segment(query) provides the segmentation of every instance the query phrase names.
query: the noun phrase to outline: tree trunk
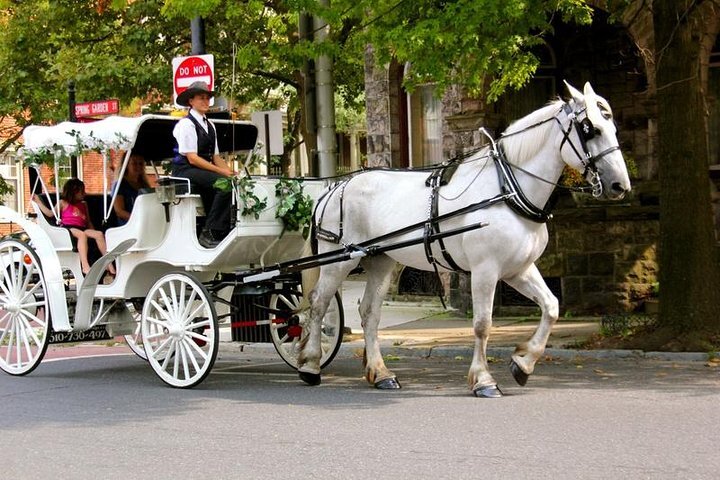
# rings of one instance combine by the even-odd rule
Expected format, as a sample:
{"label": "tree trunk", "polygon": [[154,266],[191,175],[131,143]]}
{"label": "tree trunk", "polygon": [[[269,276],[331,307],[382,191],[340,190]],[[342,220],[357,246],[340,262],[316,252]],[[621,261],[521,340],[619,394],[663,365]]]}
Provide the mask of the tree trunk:
{"label": "tree trunk", "polygon": [[674,336],[681,338],[679,348],[696,348],[699,344],[692,339],[712,339],[711,334],[720,332],[720,272],[711,205],[707,135],[706,79],[708,34],[714,39],[717,13],[710,2],[698,2],[691,0],[654,0],[652,4],[655,38],[659,177],[661,190],[660,221],[660,325],[668,340]]}

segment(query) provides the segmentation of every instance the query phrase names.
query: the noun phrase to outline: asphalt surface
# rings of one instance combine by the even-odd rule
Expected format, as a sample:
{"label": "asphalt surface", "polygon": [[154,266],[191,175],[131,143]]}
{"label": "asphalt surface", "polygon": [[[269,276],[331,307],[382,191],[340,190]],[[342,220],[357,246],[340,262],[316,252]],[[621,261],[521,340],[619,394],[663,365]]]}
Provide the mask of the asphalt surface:
{"label": "asphalt surface", "polygon": [[[384,392],[370,388],[362,378],[361,359],[346,350],[327,367],[319,387],[307,387],[271,350],[251,352],[238,343],[222,343],[214,369],[205,382],[190,391],[166,387],[146,363],[130,353],[127,347],[96,347],[100,356],[45,362],[25,378],[0,375],[2,478],[75,480],[171,478],[334,479],[596,479],[619,478],[678,479],[714,479],[720,469],[717,447],[720,370],[707,362],[667,361],[644,358],[566,359],[545,357],[525,388],[514,384],[505,358],[491,359],[491,368],[505,395],[502,399],[474,399],[465,383],[469,358],[387,356],[387,362],[403,383],[403,390]],[[105,355],[124,348],[123,356]],[[65,347],[67,353],[80,347]]]}

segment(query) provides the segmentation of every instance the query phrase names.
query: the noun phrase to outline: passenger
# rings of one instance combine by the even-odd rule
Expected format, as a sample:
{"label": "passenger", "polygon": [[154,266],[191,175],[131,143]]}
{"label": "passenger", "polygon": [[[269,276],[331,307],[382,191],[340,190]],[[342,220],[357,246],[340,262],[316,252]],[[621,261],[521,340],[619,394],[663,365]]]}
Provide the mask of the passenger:
{"label": "passenger", "polygon": [[126,224],[130,217],[136,199],[141,189],[146,188],[150,188],[150,184],[145,172],[145,161],[143,156],[138,154],[131,154],[123,177],[120,181],[116,181],[113,186],[113,190],[118,189],[113,207],[117,217],[117,222],[118,226]]}
{"label": "passenger", "polygon": [[[75,177],[66,182],[63,188],[59,204],[60,220],[61,226],[67,228],[77,240],[77,248],[79,255],[83,274],[87,274],[90,270],[90,265],[88,261],[88,238],[94,239],[102,255],[105,255],[107,251],[105,239],[103,232],[95,230],[88,213],[88,208],[84,199],[86,194],[84,183]],[[47,217],[51,217],[55,215],[35,193],[33,199]],[[113,264],[107,266],[108,271],[112,276],[116,273]]]}
{"label": "passenger", "polygon": [[206,211],[206,219],[204,227],[199,237],[199,243],[206,248],[213,248],[229,233],[231,217],[231,192],[220,192],[213,187],[217,179],[234,175],[232,170],[219,155],[216,132],[211,122],[207,120],[206,115],[210,108],[209,103],[214,93],[205,82],[194,82],[177,97],[177,104],[190,107],[188,115],[179,121],[172,132],[178,144],[177,154],[173,160],[173,176],[187,178],[198,188]]}

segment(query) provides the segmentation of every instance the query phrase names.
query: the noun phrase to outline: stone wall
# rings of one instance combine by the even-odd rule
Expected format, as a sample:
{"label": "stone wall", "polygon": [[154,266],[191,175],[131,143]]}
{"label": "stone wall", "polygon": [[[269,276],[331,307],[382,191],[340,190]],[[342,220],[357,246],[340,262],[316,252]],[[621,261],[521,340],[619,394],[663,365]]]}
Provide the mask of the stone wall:
{"label": "stone wall", "polygon": [[653,284],[657,281],[657,240],[659,232],[659,209],[657,205],[628,205],[606,206],[595,205],[556,210],[553,219],[549,224],[549,242],[546,250],[537,265],[544,277],[561,277],[561,307],[564,312],[596,314],[631,312],[642,308],[645,300],[652,295]]}

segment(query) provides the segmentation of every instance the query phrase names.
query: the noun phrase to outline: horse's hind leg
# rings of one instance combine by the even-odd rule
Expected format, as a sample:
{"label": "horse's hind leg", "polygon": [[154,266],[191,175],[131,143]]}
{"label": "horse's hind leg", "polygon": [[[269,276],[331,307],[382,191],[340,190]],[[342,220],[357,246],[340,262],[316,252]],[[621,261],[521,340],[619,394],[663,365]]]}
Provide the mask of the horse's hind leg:
{"label": "horse's hind leg", "polygon": [[525,385],[529,376],[534,370],[534,366],[544,352],[552,327],[558,319],[559,311],[558,301],[547,286],[536,266],[534,264],[521,274],[506,280],[507,283],[519,292],[539,305],[542,312],[540,323],[529,340],[518,345],[512,356],[511,371],[516,381],[521,385]]}
{"label": "horse's hind leg", "polygon": [[364,259],[362,263],[367,273],[367,282],[359,310],[362,321],[365,343],[365,353],[364,357],[365,377],[369,383],[380,389],[399,389],[400,385],[395,376],[386,366],[383,360],[378,339],[378,328],[383,300],[389,288],[391,274],[396,262],[385,255]]}
{"label": "horse's hind leg", "polygon": [[489,277],[484,269],[476,269],[472,275],[473,327],[475,335],[475,344],[472,362],[468,374],[468,383],[475,396],[483,398],[494,398],[501,397],[502,393],[497,386],[497,383],[489,372],[486,350],[492,324],[492,317],[493,299],[497,282],[496,278]]}

